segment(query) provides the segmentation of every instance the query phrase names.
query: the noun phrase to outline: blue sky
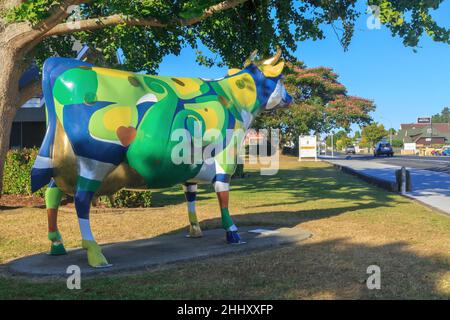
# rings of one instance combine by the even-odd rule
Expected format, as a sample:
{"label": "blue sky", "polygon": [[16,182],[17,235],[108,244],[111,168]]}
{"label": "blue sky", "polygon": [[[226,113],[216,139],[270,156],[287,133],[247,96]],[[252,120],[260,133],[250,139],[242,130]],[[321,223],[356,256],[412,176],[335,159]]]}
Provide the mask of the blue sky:
{"label": "blue sky", "polygon": [[[387,127],[399,128],[400,123],[416,122],[417,117],[430,116],[441,111],[444,106],[450,106],[450,45],[434,42],[427,37],[423,38],[416,53],[409,47],[404,47],[401,39],[392,37],[390,31],[385,28],[369,30],[366,25],[367,15],[362,15],[357,23],[354,37],[348,51],[344,52],[331,28],[325,27],[327,39],[316,41],[307,41],[299,43],[295,56],[306,63],[308,67],[325,66],[333,68],[340,76],[340,80],[347,88],[349,94],[371,99],[375,101],[377,108],[372,115],[375,120],[382,123]],[[159,74],[164,75],[214,77],[223,76],[226,72],[226,68],[209,68],[198,66],[195,61],[195,52],[190,48],[185,48],[179,56],[167,56],[161,64]],[[437,21],[448,26],[448,19],[450,12],[450,1],[446,1],[436,13],[435,17]],[[205,48],[200,48],[206,52]]]}

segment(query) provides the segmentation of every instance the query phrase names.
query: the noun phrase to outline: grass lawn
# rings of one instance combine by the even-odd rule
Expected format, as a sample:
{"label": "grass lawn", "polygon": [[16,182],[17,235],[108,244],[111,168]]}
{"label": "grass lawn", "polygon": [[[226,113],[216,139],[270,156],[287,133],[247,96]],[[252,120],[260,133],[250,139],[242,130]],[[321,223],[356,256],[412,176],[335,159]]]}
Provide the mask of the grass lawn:
{"label": "grass lawn", "polygon": [[[283,157],[279,173],[274,176],[260,176],[257,167],[246,166],[252,177],[233,181],[230,208],[237,225],[264,225],[307,229],[313,233],[313,238],[295,245],[239,255],[221,257],[161,267],[155,270],[129,274],[82,279],[82,290],[67,290],[65,279],[28,279],[7,274],[5,265],[10,259],[48,250],[49,243],[46,237],[46,217],[44,209],[34,208],[3,209],[0,213],[0,299],[33,298],[84,299],[100,298],[175,299],[312,299],[435,298],[450,299],[450,217],[439,213],[410,200],[377,188],[336,170],[327,163],[297,162],[295,158]],[[187,229],[187,215],[181,187],[155,193],[153,201],[159,207],[146,210],[117,213],[109,212],[92,214],[93,231],[100,243],[133,240]],[[216,198],[210,186],[202,186],[198,196],[198,215],[203,229],[220,227],[220,215]],[[67,247],[80,247],[80,237],[75,213],[61,213],[59,218],[60,228]],[[373,263],[381,267],[381,290],[368,290],[366,286],[366,268]]]}

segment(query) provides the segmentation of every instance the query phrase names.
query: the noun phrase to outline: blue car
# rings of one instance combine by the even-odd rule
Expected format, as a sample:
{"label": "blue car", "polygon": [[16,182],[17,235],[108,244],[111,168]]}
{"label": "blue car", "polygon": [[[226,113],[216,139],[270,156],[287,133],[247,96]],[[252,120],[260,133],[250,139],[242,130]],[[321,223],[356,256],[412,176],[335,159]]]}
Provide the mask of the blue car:
{"label": "blue car", "polygon": [[446,156],[450,156],[450,147],[446,148],[445,147],[442,151],[441,155]]}
{"label": "blue car", "polygon": [[377,143],[374,149],[374,157],[377,157],[383,155],[390,157],[393,157],[394,153],[392,146],[391,147],[390,143],[382,141],[382,142]]}

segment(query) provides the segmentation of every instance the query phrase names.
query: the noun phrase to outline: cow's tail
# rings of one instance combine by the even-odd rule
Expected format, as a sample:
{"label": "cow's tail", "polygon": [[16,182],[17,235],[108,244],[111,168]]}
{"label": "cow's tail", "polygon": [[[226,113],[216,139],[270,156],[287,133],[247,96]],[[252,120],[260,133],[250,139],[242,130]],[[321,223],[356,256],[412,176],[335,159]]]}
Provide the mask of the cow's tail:
{"label": "cow's tail", "polygon": [[58,60],[54,58],[50,58],[45,61],[42,74],[42,85],[43,97],[45,102],[47,125],[46,133],[45,135],[40,149],[31,171],[31,191],[34,192],[38,190],[43,186],[48,184],[53,176],[53,171],[52,150],[56,128],[56,114],[53,97],[52,90],[53,81],[52,72],[58,64]]}
{"label": "cow's tail", "polygon": [[54,175],[52,154],[53,156],[53,147],[57,122],[57,118],[53,93],[53,89],[55,82],[61,74],[70,69],[80,67],[92,68],[91,64],[79,60],[56,57],[53,57],[46,60],[44,63],[42,74],[42,89],[45,102],[47,122],[47,128],[46,133],[37,157],[31,171],[31,189],[33,193],[50,182],[51,179]]}

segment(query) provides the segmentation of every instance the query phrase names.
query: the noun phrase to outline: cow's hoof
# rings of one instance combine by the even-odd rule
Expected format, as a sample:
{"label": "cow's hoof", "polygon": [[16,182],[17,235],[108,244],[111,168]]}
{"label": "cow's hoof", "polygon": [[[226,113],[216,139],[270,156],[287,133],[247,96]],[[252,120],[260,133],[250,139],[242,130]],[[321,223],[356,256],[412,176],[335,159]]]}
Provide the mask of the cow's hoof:
{"label": "cow's hoof", "polygon": [[49,254],[52,255],[63,255],[67,254],[63,244],[61,235],[58,230],[54,232],[49,232],[48,235],[48,239],[52,242]]}
{"label": "cow's hoof", "polygon": [[95,241],[86,240],[82,240],[82,247],[87,250],[88,263],[91,267],[98,268],[105,268],[110,267],[113,265],[108,263],[108,262],[102,253],[101,248]]}
{"label": "cow's hoof", "polygon": [[202,237],[202,232],[199,224],[197,222],[196,224],[192,224],[190,225],[189,234],[188,233],[187,237],[192,238],[198,238]]}
{"label": "cow's hoof", "polygon": [[49,254],[54,256],[63,255],[67,254],[67,253],[64,246],[62,242],[55,242],[53,243],[52,243]]}
{"label": "cow's hoof", "polygon": [[228,244],[245,244],[246,242],[242,240],[237,231],[227,231],[226,234],[226,240]]}

